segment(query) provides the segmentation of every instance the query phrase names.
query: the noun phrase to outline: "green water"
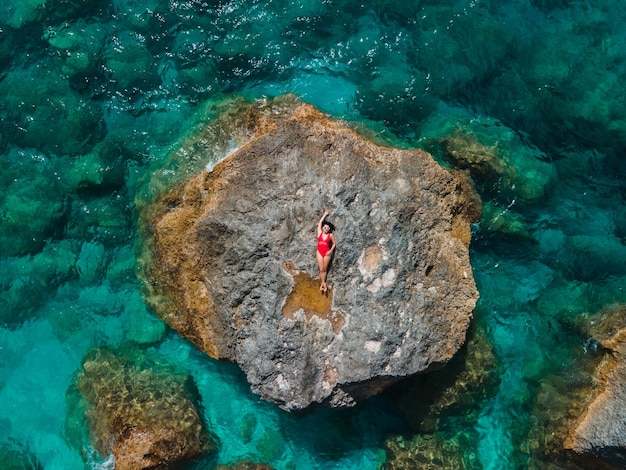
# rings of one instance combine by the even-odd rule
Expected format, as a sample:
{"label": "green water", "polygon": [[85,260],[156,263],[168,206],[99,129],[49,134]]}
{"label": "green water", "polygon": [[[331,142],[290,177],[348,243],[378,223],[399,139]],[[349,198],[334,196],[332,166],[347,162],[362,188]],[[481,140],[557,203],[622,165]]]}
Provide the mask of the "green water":
{"label": "green water", "polygon": [[[220,442],[219,451],[207,465],[248,459],[268,463],[278,469],[374,469],[386,461],[385,440],[400,436],[417,443],[416,462],[427,462],[434,448],[440,466],[474,468],[563,468],[564,463],[551,453],[547,435],[562,420],[569,392],[586,381],[580,371],[594,354],[577,325],[582,315],[625,300],[626,232],[623,150],[626,146],[624,94],[626,63],[626,5],[617,1],[506,0],[502,1],[338,1],[80,0],[0,1],[0,177],[2,210],[0,220],[0,455],[17,468],[111,468],[111,460],[96,454],[87,440],[77,443],[68,437],[66,393],[89,348],[133,341],[191,372],[200,390],[206,422]],[[480,296],[471,337],[485,337],[494,354],[484,387],[462,396],[424,424],[416,424],[405,412],[414,386],[418,397],[420,384],[404,384],[349,411],[314,410],[291,416],[252,396],[238,368],[207,359],[151,315],[139,294],[135,259],[138,237],[137,201],[148,200],[161,189],[150,183],[210,162],[190,161],[178,150],[188,136],[214,122],[224,104],[240,97],[253,101],[291,92],[336,117],[367,127],[378,139],[400,146],[426,148],[444,162],[440,141],[460,126],[498,151],[510,175],[476,182],[487,211],[474,229],[471,256]],[[224,141],[211,158],[220,158],[233,142]],[[448,383],[453,370],[432,380]],[[412,405],[422,414],[424,403],[416,398]]]}

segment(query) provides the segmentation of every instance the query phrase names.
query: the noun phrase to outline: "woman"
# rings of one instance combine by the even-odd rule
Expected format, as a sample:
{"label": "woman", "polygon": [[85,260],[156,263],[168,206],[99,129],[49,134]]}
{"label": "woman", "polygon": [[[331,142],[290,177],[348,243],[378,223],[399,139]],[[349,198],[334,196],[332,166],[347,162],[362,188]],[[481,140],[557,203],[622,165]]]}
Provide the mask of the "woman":
{"label": "woman", "polygon": [[327,271],[332,255],[332,254],[336,247],[336,243],[332,232],[332,224],[325,221],[325,220],[329,213],[329,210],[324,210],[324,214],[319,221],[317,229],[317,235],[318,245],[316,255],[320,272],[320,276],[321,282],[320,289],[323,293],[327,291],[326,279],[327,275]]}

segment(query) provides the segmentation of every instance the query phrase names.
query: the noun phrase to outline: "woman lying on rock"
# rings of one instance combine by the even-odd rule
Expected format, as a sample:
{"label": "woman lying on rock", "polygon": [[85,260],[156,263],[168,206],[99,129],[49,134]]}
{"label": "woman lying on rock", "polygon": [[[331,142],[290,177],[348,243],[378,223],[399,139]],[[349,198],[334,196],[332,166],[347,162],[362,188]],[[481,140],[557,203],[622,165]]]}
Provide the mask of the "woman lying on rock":
{"label": "woman lying on rock", "polygon": [[320,290],[325,293],[327,290],[326,280],[328,267],[332,256],[332,254],[336,247],[336,243],[333,234],[331,233],[334,228],[331,223],[325,220],[329,213],[329,211],[325,209],[323,215],[318,223],[317,232],[318,247],[316,255],[320,272],[320,277],[321,281]]}

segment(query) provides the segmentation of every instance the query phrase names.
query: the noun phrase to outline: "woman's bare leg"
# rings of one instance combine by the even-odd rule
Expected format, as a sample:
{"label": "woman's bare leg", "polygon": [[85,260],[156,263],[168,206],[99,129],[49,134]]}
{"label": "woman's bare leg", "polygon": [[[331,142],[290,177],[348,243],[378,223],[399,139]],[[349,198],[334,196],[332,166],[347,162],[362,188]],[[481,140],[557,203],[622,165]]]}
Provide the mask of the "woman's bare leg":
{"label": "woman's bare leg", "polygon": [[332,255],[328,254],[327,255],[323,257],[323,282],[322,280],[323,286],[323,291],[326,292],[327,290],[326,282],[328,269],[329,263],[330,265],[331,256]]}
{"label": "woman's bare leg", "polygon": [[321,282],[320,286],[320,290],[324,291],[326,287],[326,269],[328,265],[325,261],[325,257],[321,257],[323,256],[317,250],[316,255],[319,269],[320,273],[320,278]]}

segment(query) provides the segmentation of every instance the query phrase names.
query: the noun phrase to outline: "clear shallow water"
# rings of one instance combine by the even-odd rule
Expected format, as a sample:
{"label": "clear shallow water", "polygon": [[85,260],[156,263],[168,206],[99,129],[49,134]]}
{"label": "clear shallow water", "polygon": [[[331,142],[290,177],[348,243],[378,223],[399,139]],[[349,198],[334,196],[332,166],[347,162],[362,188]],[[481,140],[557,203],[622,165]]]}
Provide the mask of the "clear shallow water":
{"label": "clear shallow water", "polygon": [[[440,157],[435,142],[460,122],[488,145],[497,145],[510,166],[519,169],[515,178],[478,187],[496,217],[485,217],[476,227],[471,257],[481,297],[474,317],[492,344],[499,363],[499,382],[490,389],[474,418],[462,420],[464,409],[451,410],[436,434],[460,445],[467,466],[485,469],[547,464],[536,422],[559,421],[545,410],[577,380],[576,373],[585,357],[585,340],[574,325],[580,315],[625,300],[626,246],[624,167],[621,162],[626,136],[626,109],[623,101],[626,64],[626,6],[616,1],[424,1],[416,2],[289,1],[222,2],[149,0],[68,2],[24,0],[0,4],[0,129],[2,217],[0,221],[0,393],[2,400],[0,442],[48,468],[82,468],[81,454],[66,438],[66,392],[89,347],[118,344],[127,340],[150,343],[171,362],[185,365],[194,375],[202,396],[206,419],[222,444],[216,461],[226,463],[245,458],[266,462],[278,468],[376,468],[385,458],[382,448],[385,435],[407,433],[407,424],[387,394],[354,410],[340,413],[321,410],[291,417],[252,396],[236,368],[205,359],[151,316],[138,293],[134,260],[137,232],[135,200],[151,196],[147,175],[163,167],[182,139],[213,118],[215,106],[232,94],[255,100],[290,92],[340,118],[365,124],[396,145],[425,147]],[[544,390],[551,387],[556,390],[547,401]],[[98,456],[91,464],[106,466]]]}

